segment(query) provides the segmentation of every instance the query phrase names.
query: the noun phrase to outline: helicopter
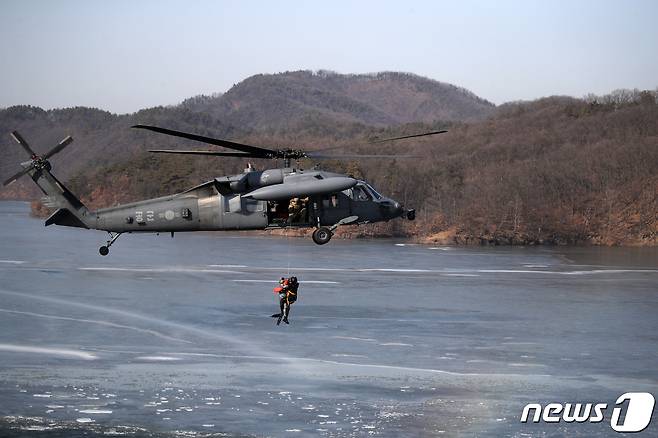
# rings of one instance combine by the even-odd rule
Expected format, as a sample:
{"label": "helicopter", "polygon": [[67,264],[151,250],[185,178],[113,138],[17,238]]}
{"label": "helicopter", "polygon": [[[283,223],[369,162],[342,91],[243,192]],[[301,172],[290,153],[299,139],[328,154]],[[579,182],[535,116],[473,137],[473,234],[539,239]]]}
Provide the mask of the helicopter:
{"label": "helicopter", "polygon": [[[330,241],[337,227],[350,224],[365,224],[391,220],[397,218],[415,219],[415,210],[406,208],[398,202],[380,194],[367,182],[348,175],[320,170],[304,170],[291,167],[291,160],[309,159],[364,158],[398,158],[410,156],[388,155],[326,155],[321,151],[306,151],[299,149],[269,149],[148,125],[136,125],[132,127],[224,147],[233,151],[173,150],[149,150],[153,153],[229,157],[256,158],[283,160],[283,167],[258,171],[250,163],[243,173],[218,177],[176,194],[91,211],[51,173],[52,167],[48,159],[61,151],[74,140],[69,135],[44,155],[39,156],[16,130],[11,133],[14,140],[21,145],[31,159],[22,164],[22,170],[3,182],[6,186],[27,173],[45,195],[44,204],[56,210],[45,221],[46,226],[55,225],[107,231],[110,238],[99,249],[100,255],[107,256],[112,245],[124,233],[152,233],[169,232],[173,238],[175,232],[257,230],[296,228],[315,228],[311,237],[317,245],[324,245]],[[373,143],[445,133],[441,130],[373,141]]]}

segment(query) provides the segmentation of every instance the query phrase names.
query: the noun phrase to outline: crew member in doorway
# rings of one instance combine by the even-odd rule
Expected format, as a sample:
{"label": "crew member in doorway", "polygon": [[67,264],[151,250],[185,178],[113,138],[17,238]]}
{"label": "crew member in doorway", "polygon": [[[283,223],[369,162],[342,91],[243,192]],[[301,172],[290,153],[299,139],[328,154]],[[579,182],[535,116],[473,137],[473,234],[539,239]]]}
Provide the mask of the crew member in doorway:
{"label": "crew member in doorway", "polygon": [[307,210],[307,205],[309,201],[309,197],[303,198],[299,198],[295,197],[290,200],[288,210],[289,215],[288,218],[288,224],[303,222],[305,218]]}

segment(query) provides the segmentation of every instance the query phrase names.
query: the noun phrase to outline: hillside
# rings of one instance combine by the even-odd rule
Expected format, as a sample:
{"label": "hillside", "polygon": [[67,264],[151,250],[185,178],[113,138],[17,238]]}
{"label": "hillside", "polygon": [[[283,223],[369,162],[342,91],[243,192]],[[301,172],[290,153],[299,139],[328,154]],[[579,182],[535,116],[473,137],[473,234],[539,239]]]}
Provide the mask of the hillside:
{"label": "hillside", "polygon": [[80,107],[45,111],[41,108],[29,106],[15,106],[0,111],[0,177],[5,178],[20,169],[19,163],[28,158],[23,150],[11,138],[9,133],[14,130],[19,131],[36,151],[43,153],[51,148],[67,135],[74,136],[74,143],[51,160],[60,175],[66,176],[84,169],[128,159],[135,153],[154,147],[178,147],[182,142],[162,136],[156,137],[129,128],[134,124],[139,123],[160,124],[174,128],[229,137],[243,135],[241,131],[206,115],[186,110],[180,107],[158,107],[140,111],[131,115],[117,115],[96,109]]}
{"label": "hillside", "polygon": [[232,125],[262,130],[282,131],[303,129],[310,122],[331,125],[335,122],[363,124],[373,126],[386,126],[417,122],[433,123],[439,121],[471,121],[482,120],[492,113],[494,105],[464,89],[448,84],[406,73],[386,72],[368,75],[345,75],[324,71],[317,72],[298,71],[269,75],[255,75],[236,85],[223,95],[192,99],[183,102],[183,106],[189,109],[210,114]]}
{"label": "hillside", "polygon": [[420,233],[425,240],[446,243],[536,244],[541,243],[570,244],[584,243],[610,245],[658,245],[658,107],[655,93],[644,92],[634,101],[621,104],[592,102],[562,97],[547,98],[532,102],[504,105],[486,122],[453,127],[450,133],[425,147],[429,157],[419,166],[414,166],[415,177],[396,191],[402,196],[405,189],[414,204],[424,206]]}
{"label": "hillside", "polygon": [[[555,97],[501,106],[492,117],[482,122],[452,124],[449,133],[434,138],[410,139],[394,147],[352,146],[354,152],[390,152],[401,150],[423,156],[422,160],[393,160],[333,161],[324,163],[325,168],[346,172],[365,178],[383,193],[419,211],[414,223],[398,221],[366,227],[344,228],[341,232],[353,237],[364,235],[395,235],[412,237],[421,242],[444,244],[555,244],[658,245],[658,107],[655,94],[643,93],[639,99],[621,104],[603,104],[565,97]],[[217,174],[217,168],[229,165],[227,160],[199,160],[145,155],[80,174],[71,180],[72,187],[94,208],[177,191]],[[387,135],[431,128],[425,124],[397,129],[370,130],[370,134]],[[263,136],[260,141],[276,142],[277,137]],[[308,137],[308,143],[321,143],[324,139]]]}
{"label": "hillside", "polygon": [[[27,159],[8,134],[13,130],[20,131],[36,151],[46,151],[67,135],[72,135],[76,143],[52,160],[59,173],[65,177],[87,168],[119,162],[149,148],[203,147],[197,143],[131,130],[130,126],[138,123],[151,124],[223,138],[248,140],[264,146],[273,146],[275,141],[288,141],[287,145],[322,140],[322,144],[356,137],[374,127],[395,126],[408,122],[463,121],[481,119],[493,111],[493,105],[461,88],[414,75],[399,73],[381,73],[373,75],[345,75],[301,71],[269,75],[257,75],[246,79],[224,94],[192,97],[175,106],[149,108],[130,115],[117,115],[97,109],[81,107],[50,110],[29,106],[16,106],[0,110],[0,177],[4,179],[18,170],[18,163]],[[31,184],[21,181],[7,189],[0,188],[0,198],[12,198],[37,194]]]}

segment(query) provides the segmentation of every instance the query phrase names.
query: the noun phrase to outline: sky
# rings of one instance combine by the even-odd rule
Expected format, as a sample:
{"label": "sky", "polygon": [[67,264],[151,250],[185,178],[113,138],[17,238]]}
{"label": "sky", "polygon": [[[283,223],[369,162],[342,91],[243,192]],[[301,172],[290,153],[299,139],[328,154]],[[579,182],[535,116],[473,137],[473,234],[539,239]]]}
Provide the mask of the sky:
{"label": "sky", "polygon": [[619,88],[657,89],[658,83],[658,0],[613,0],[384,1],[285,1],[194,1],[0,0],[0,108],[25,103],[49,109],[73,106],[91,106],[122,114],[157,105],[172,105],[194,95],[223,92],[253,74],[300,70],[330,70],[342,73],[368,73],[382,71],[409,72],[461,86],[497,104],[552,95],[604,94]]}

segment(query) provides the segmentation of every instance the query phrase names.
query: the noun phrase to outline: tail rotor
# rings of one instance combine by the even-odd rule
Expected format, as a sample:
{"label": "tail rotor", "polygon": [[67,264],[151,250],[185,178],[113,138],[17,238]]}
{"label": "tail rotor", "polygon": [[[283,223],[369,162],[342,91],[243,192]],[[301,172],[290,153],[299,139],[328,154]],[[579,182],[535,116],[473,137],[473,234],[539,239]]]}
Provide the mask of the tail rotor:
{"label": "tail rotor", "polygon": [[70,135],[65,138],[58,144],[42,156],[37,155],[32,149],[25,139],[16,131],[12,131],[11,135],[14,140],[21,145],[26,152],[30,155],[30,162],[22,163],[24,169],[18,172],[3,182],[3,185],[6,186],[12,183],[22,176],[34,169],[50,169],[50,164],[47,160],[51,157],[60,152],[74,140]]}

